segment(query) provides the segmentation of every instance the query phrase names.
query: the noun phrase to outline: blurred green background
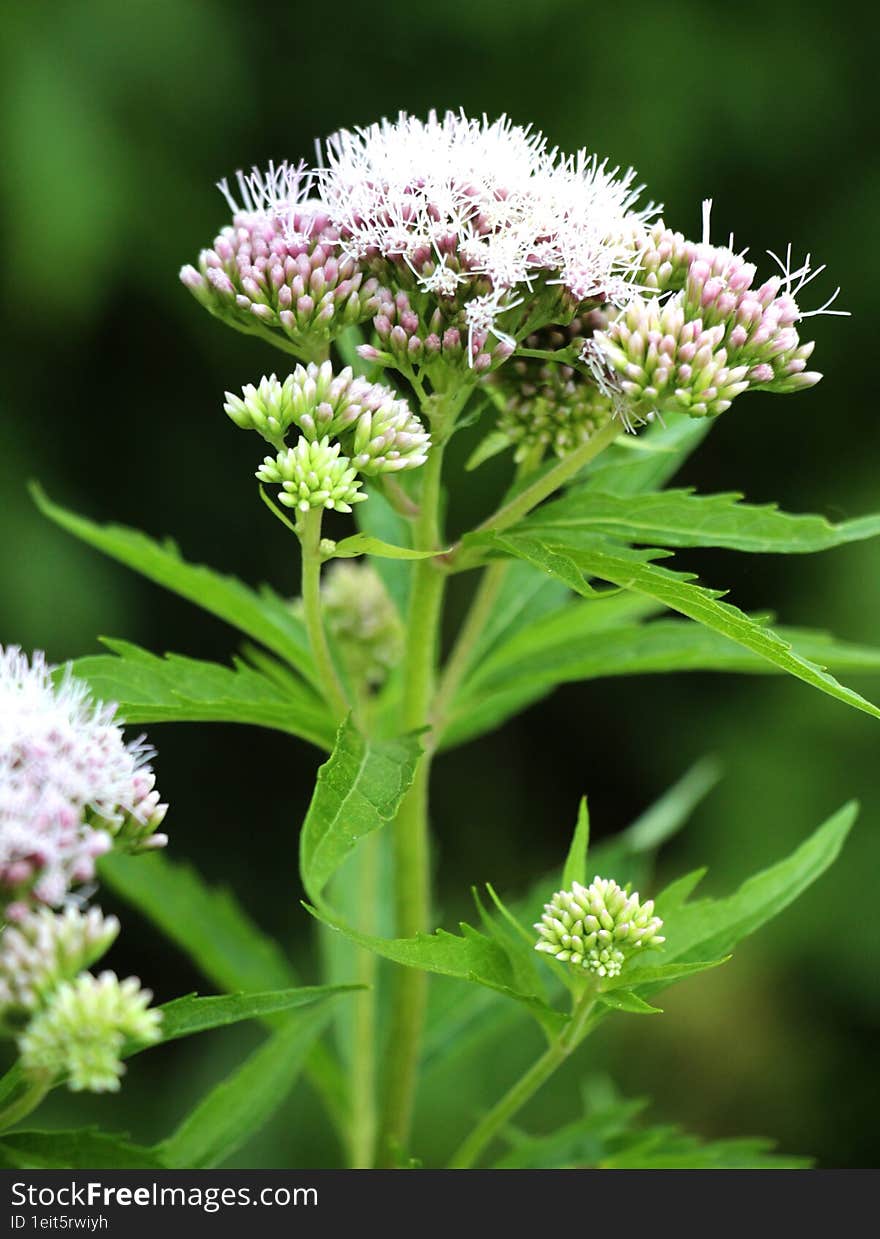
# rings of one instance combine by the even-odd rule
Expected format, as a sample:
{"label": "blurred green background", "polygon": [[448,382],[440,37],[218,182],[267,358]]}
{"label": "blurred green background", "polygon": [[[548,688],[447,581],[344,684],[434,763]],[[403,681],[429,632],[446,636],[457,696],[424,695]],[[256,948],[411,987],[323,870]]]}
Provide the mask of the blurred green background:
{"label": "blurred green background", "polygon": [[[84,0],[8,8],[3,49],[4,378],[0,412],[0,641],[45,648],[55,661],[96,650],[99,632],[201,657],[227,659],[236,647],[231,631],[75,542],[36,514],[24,490],[29,477],[73,509],[177,538],[186,556],[293,593],[296,563],[286,535],[255,498],[252,445],[221,414],[221,393],[280,365],[282,356],[212,321],[177,283],[177,269],[213,237],[227,210],[213,183],[242,165],[312,155],[314,136],[398,111],[451,106],[533,122],[565,149],[583,145],[637,168],[673,226],[698,234],[701,198],[713,196],[715,240],[734,230],[740,247],[809,250],[831,270],[814,288],[817,305],[840,282],[852,318],[815,320],[820,388],[785,401],[756,394],[719,422],[681,480],[840,519],[880,507],[875,397],[866,387],[876,322],[873,235],[880,204],[873,115],[877,33],[827,7],[786,4],[725,8],[681,0],[608,9],[562,0],[449,0],[443,5],[260,5],[207,0]],[[878,724],[790,680],[705,676],[624,679],[568,689],[437,767],[435,813],[440,911],[448,922],[465,908],[469,883],[490,879],[510,894],[559,861],[582,792],[589,791],[596,835],[617,831],[704,752],[718,754],[727,775],[664,859],[665,873],[707,862],[716,893],[785,852],[851,795],[864,804],[858,829],[834,870],[724,968],[670,992],[661,1022],[617,1021],[597,1039],[592,1060],[627,1094],[653,1094],[653,1118],[684,1121],[703,1135],[767,1134],[829,1166],[876,1166],[877,1024],[880,1007]],[[318,754],[301,743],[244,727],[153,727],[174,855],[192,858],[212,880],[231,882],[261,923],[281,936],[315,977],[296,876],[295,832],[308,800]],[[809,559],[694,553],[687,558],[709,584],[731,586],[736,603],[868,643],[880,640],[879,548],[870,542]],[[55,1125],[93,1120],[156,1138],[260,1036],[255,1029],[211,1034],[136,1060],[120,1098],[54,1099],[45,1117]],[[465,1060],[433,1074],[423,1092],[416,1149],[430,1159],[449,1147],[451,1129],[493,1097],[535,1048],[532,1033],[517,1024],[481,1065]],[[235,1159],[246,1166],[322,1165],[335,1151],[305,1086],[268,1130]],[[162,1000],[205,983],[143,923],[130,913],[110,965],[138,973]],[[576,1070],[558,1078],[522,1117],[537,1132],[575,1116]],[[490,470],[454,517],[463,525],[485,510],[502,478]],[[853,684],[877,700],[880,682]]]}

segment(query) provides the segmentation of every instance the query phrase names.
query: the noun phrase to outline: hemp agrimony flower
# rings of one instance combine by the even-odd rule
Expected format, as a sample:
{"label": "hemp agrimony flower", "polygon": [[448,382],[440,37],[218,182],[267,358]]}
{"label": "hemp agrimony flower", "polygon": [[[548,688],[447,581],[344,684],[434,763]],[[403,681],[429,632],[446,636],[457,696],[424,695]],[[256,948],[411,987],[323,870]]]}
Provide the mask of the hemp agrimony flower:
{"label": "hemp agrimony flower", "polygon": [[115,838],[132,848],[164,846],[167,837],[156,832],[167,811],[154,788],[154,776],[147,762],[153,751],[140,740],[126,744],[113,706],[92,700],[86,686],[66,671],[55,677],[40,652],[31,661],[16,647],[0,648],[0,909],[8,920],[21,920],[34,902],[60,906],[72,888],[93,878],[96,858],[109,849]]}
{"label": "hemp agrimony flower", "polygon": [[65,981],[72,980],[105,953],[119,932],[119,921],[114,917],[105,917],[97,907],[85,911],[71,905],[62,912],[54,912],[44,907],[28,914],[19,924],[5,926],[0,937],[0,1023],[7,1025],[45,1003],[52,991]]}
{"label": "hemp agrimony flower", "polygon": [[160,1040],[161,1012],[148,1008],[152,995],[132,977],[120,982],[114,973],[107,971],[96,977],[87,972],[57,987],[46,1005],[33,1019],[19,1040],[22,1067],[27,1074],[48,1076],[57,1081],[64,1081],[72,1091],[104,1092],[117,1090],[124,1068],[120,1055],[127,1041],[149,1046]]}
{"label": "hemp agrimony flower", "polygon": [[361,484],[349,458],[340,455],[340,444],[331,444],[328,437],[311,442],[301,435],[296,445],[281,452],[274,458],[268,455],[255,475],[260,481],[280,484],[282,488],[279,498],[281,503],[304,513],[311,508],[332,509],[346,513],[351,512],[351,505],[366,499],[368,495],[360,490]]}
{"label": "hemp agrimony flower", "polygon": [[283,346],[307,360],[319,355],[338,332],[369,317],[377,308],[377,281],[363,272],[353,260],[339,253],[338,234],[322,204],[308,195],[313,181],[302,165],[283,164],[271,164],[266,173],[237,174],[239,201],[234,196],[225,180],[218,184],[233,214],[232,221],[199,256],[198,268],[188,265],[181,269],[180,280],[210,312],[238,330],[274,337]]}
{"label": "hemp agrimony flower", "polygon": [[558,891],[546,905],[541,920],[534,925],[540,936],[535,949],[558,960],[592,972],[602,979],[618,976],[628,960],[646,948],[659,947],[666,940],[659,933],[663,923],[654,913],[653,900],[640,904],[638,892],[630,893],[612,880],[596,876],[588,888],[575,881],[570,891]]}

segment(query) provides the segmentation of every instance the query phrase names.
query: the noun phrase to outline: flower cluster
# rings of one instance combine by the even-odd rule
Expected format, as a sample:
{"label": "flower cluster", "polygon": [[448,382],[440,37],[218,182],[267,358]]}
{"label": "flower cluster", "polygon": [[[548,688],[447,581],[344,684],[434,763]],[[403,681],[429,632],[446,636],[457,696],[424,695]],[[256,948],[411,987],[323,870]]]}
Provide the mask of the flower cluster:
{"label": "flower cluster", "polygon": [[373,688],[380,687],[399,660],[403,650],[403,627],[398,612],[379,575],[370,563],[340,561],[329,567],[322,590],[322,598],[325,620],[352,679]]}
{"label": "flower cluster", "polygon": [[[350,367],[335,374],[330,363],[301,365],[282,382],[274,375],[263,378],[258,386],[248,385],[239,397],[227,391],[224,409],[239,427],[256,430],[277,449],[277,457],[267,457],[256,476],[263,481],[283,485],[282,502],[303,511],[315,506],[350,511],[350,504],[366,498],[357,475],[373,476],[415,468],[425,463],[431,440],[428,434],[407,403],[388,388],[355,375]],[[285,436],[292,427],[299,434],[296,446],[285,448]]]}
{"label": "flower cluster", "polygon": [[97,907],[85,911],[70,905],[62,912],[56,913],[44,907],[30,913],[17,925],[6,926],[0,938],[0,1022],[7,1026],[43,1005],[54,989],[87,968],[105,953],[119,932],[119,923],[115,917],[105,917]]}
{"label": "flower cluster", "polygon": [[[634,210],[639,192],[632,169],[621,176],[584,151],[563,157],[541,134],[502,117],[490,123],[448,110],[442,117],[433,112],[424,120],[401,113],[396,120],[333,135],[325,145],[322,165],[316,172],[319,195],[340,235],[340,251],[376,273],[383,287],[411,294],[405,309],[386,298],[375,325],[381,340],[395,349],[457,350],[466,336],[468,364],[492,365],[491,337],[513,348],[525,325],[567,320],[577,305],[585,301],[625,303],[636,268],[632,237],[641,235],[654,209]],[[390,303],[397,312],[397,323],[387,311]]]}
{"label": "flower cluster", "polygon": [[564,350],[573,350],[571,361],[565,358],[517,356],[511,364],[492,378],[489,390],[498,408],[497,430],[515,447],[515,462],[542,456],[547,449],[561,458],[588,440],[614,417],[615,407],[612,398],[602,392],[584,371],[573,363],[585,340],[605,318],[599,310],[583,317],[577,317],[566,327],[549,327],[526,338],[525,345],[530,351],[562,354]]}
{"label": "flower cluster", "polygon": [[161,1039],[161,1012],[148,1007],[152,996],[133,976],[121,982],[114,973],[106,971],[95,977],[87,971],[57,987],[50,1000],[35,1016],[19,1040],[22,1067],[27,1074],[56,1081],[64,1080],[72,1091],[118,1091],[120,1078],[124,1070],[121,1055],[126,1042],[134,1042],[144,1047]]}
{"label": "flower cluster", "polygon": [[602,979],[618,976],[628,960],[646,948],[659,947],[665,940],[659,933],[663,923],[654,913],[653,900],[640,904],[638,892],[630,894],[613,881],[596,876],[588,888],[574,881],[571,891],[558,891],[546,905],[542,919],[534,926],[540,935],[535,950],[594,973]]}
{"label": "flower cluster", "polygon": [[126,744],[113,706],[91,700],[86,686],[66,671],[54,679],[41,653],[30,660],[15,647],[0,649],[0,910],[8,921],[21,920],[33,904],[62,905],[72,887],[92,880],[96,859],[119,839],[132,848],[162,846],[167,838],[157,832],[166,810],[154,788],[154,776],[147,762],[152,753],[141,741]]}
{"label": "flower cluster", "polygon": [[311,178],[302,167],[283,163],[262,174],[254,168],[249,175],[238,173],[239,204],[224,180],[219,186],[233,213],[232,221],[199,256],[197,268],[188,264],[180,272],[181,281],[208,310],[238,330],[265,335],[305,360],[321,354],[335,334],[370,317],[377,309],[377,283],[352,260],[339,254],[338,234],[321,204],[309,198]]}
{"label": "flower cluster", "polygon": [[818,311],[806,312],[797,305],[797,295],[823,268],[813,269],[808,258],[801,267],[793,270],[789,251],[785,261],[776,258],[782,273],[757,284],[756,267],[730,248],[686,241],[682,235],[657,226],[640,254],[646,295],[635,297],[604,329],[596,332],[583,353],[599,381],[621,394],[634,421],[652,412],[683,412],[695,417],[713,416],[727,409],[736,396],[750,389],[787,393],[814,385],[822,376],[805,368],[815,345],[801,342],[795,324],[815,313],[839,313],[829,308],[837,294]]}

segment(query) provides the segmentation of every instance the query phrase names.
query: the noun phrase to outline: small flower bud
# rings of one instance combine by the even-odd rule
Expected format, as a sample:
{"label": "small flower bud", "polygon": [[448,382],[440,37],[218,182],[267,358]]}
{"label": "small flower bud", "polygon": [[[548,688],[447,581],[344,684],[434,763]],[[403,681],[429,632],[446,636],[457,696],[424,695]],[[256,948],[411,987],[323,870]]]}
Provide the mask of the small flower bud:
{"label": "small flower bud", "polygon": [[5,1025],[42,1005],[53,990],[66,981],[70,981],[104,954],[119,933],[119,923],[115,917],[105,917],[97,907],[85,912],[71,905],[60,914],[45,908],[30,913],[17,925],[7,925],[0,937],[0,1019]]}
{"label": "small flower bud", "polygon": [[600,978],[612,978],[620,974],[627,961],[645,949],[659,947],[666,940],[659,933],[663,923],[654,913],[654,901],[641,904],[637,892],[630,894],[613,881],[596,876],[588,888],[574,882],[570,891],[558,891],[546,906],[541,920],[534,927],[540,935],[535,950],[594,973]]}
{"label": "small flower bud", "polygon": [[375,568],[367,562],[336,561],[327,571],[322,588],[322,601],[326,623],[352,678],[372,688],[380,687],[399,660],[403,649],[403,626],[396,608]]}
{"label": "small flower bud", "polygon": [[334,509],[341,512],[350,512],[352,504],[366,499],[367,495],[360,490],[361,484],[349,458],[340,455],[340,444],[331,444],[329,437],[311,442],[301,435],[296,445],[281,452],[274,458],[267,456],[256,475],[260,481],[280,484],[283,490],[278,499],[286,506],[305,512],[312,508]]}
{"label": "small flower bud", "polygon": [[35,1016],[19,1040],[22,1067],[27,1074],[46,1074],[57,1081],[65,1081],[71,1090],[96,1092],[117,1091],[124,1068],[120,1055],[127,1041],[146,1045],[160,1041],[161,1012],[149,1008],[151,992],[140,988],[138,979],[131,977],[121,983],[113,972],[104,972],[96,977],[86,971],[72,981],[63,983],[53,994],[48,1005]]}

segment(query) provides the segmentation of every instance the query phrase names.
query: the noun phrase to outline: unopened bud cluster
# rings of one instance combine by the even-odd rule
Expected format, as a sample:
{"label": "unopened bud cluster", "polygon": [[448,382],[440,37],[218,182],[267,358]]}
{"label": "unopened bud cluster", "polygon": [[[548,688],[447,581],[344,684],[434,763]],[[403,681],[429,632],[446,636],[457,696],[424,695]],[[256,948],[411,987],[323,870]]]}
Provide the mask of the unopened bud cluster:
{"label": "unopened bud cluster", "polygon": [[20,924],[7,926],[0,937],[0,1021],[8,1027],[24,1014],[32,1012],[46,1001],[54,990],[63,982],[74,978],[103,955],[118,935],[120,922],[114,917],[104,917],[98,908],[84,910],[71,905],[61,913],[42,908],[29,914]]}
{"label": "unopened bud cluster", "polygon": [[[567,360],[519,356],[493,377],[489,389],[498,408],[497,430],[515,445],[515,462],[542,456],[548,450],[561,458],[590,439],[614,417],[615,407],[612,398],[601,391],[584,371]],[[576,318],[565,328],[547,328],[528,337],[524,343],[531,351],[560,352],[572,350],[572,360],[582,348],[584,338],[605,318],[597,311],[583,318]]]}
{"label": "unopened bud cluster", "polygon": [[117,1090],[123,1070],[122,1053],[126,1043],[133,1042],[143,1047],[161,1040],[161,1012],[148,1006],[152,996],[133,976],[121,982],[113,972],[105,971],[97,977],[87,972],[61,984],[53,993],[49,1002],[36,1014],[19,1040],[22,1067],[26,1073],[65,1082],[72,1091],[108,1092]]}
{"label": "unopened bud cluster", "polygon": [[373,689],[381,686],[401,657],[403,649],[403,627],[399,614],[378,573],[368,562],[338,561],[332,565],[326,574],[322,588],[322,601],[325,620],[351,678]]}
{"label": "unopened bud cluster", "polygon": [[540,921],[534,925],[540,937],[534,949],[556,959],[593,973],[600,978],[613,978],[619,975],[626,962],[646,949],[659,947],[666,940],[660,934],[663,922],[654,913],[654,901],[640,903],[638,892],[629,893],[614,881],[596,876],[588,888],[575,881],[570,890],[557,892],[546,905]]}
{"label": "unopened bud cluster", "polygon": [[351,259],[339,253],[339,234],[321,204],[307,198],[311,180],[299,167],[283,164],[270,168],[264,176],[256,171],[238,177],[240,204],[223,181],[220,186],[233,212],[232,221],[199,256],[198,266],[184,266],[180,280],[210,312],[238,330],[269,336],[306,360],[314,357],[337,333],[370,317],[378,309],[378,284]]}
{"label": "unopened bud cluster", "polygon": [[[415,468],[425,463],[431,438],[407,403],[388,388],[355,375],[350,367],[335,373],[329,361],[319,365],[299,366],[281,382],[275,375],[263,378],[258,386],[245,386],[241,397],[226,392],[225,411],[239,427],[256,430],[277,449],[277,457],[267,457],[256,476],[261,480],[282,485],[281,502],[302,511],[319,506],[346,512],[366,495],[360,492],[359,475],[372,476]],[[285,436],[292,430],[299,435],[295,446],[285,448]]]}

